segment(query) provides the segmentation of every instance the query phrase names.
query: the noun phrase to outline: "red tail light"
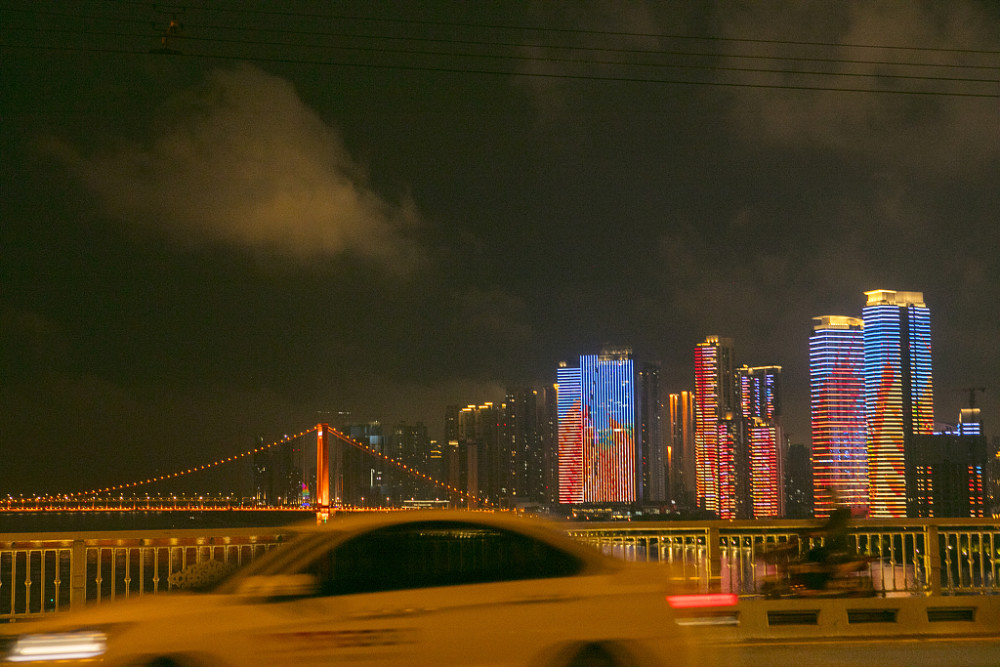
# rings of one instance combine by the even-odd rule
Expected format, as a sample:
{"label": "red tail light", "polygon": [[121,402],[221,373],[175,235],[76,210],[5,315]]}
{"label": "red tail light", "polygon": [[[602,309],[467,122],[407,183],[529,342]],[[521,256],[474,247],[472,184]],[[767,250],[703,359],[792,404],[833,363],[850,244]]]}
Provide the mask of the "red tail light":
{"label": "red tail light", "polygon": [[736,606],[738,602],[738,595],[729,593],[712,594],[672,595],[666,597],[669,606],[674,609],[683,609],[702,608]]}

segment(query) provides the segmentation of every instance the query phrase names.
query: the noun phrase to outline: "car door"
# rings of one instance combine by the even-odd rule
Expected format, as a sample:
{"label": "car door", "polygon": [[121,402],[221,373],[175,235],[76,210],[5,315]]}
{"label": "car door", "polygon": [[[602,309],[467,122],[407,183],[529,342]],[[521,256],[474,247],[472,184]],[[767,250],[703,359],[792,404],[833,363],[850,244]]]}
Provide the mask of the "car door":
{"label": "car door", "polygon": [[[298,572],[314,578],[318,585],[313,594],[294,600],[277,601],[263,607],[269,629],[256,639],[267,654],[279,655],[300,665],[348,662],[355,664],[484,664],[526,664],[548,645],[563,639],[566,628],[592,621],[593,609],[584,612],[578,603],[587,595],[573,579],[584,565],[576,556],[528,535],[490,525],[459,521],[425,521],[379,528],[350,538],[314,555]],[[573,613],[554,613],[554,609],[568,609],[577,608],[579,617],[574,624]]]}

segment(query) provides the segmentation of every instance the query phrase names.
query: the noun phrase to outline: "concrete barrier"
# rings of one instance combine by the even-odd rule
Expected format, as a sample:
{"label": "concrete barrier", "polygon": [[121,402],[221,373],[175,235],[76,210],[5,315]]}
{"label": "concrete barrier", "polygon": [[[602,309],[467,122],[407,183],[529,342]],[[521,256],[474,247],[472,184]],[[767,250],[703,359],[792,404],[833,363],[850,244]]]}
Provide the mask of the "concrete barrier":
{"label": "concrete barrier", "polygon": [[814,598],[773,600],[757,599],[742,599],[736,607],[732,624],[716,626],[716,630],[735,641],[784,639],[931,636],[1000,636],[1000,596],[941,596],[874,598]]}

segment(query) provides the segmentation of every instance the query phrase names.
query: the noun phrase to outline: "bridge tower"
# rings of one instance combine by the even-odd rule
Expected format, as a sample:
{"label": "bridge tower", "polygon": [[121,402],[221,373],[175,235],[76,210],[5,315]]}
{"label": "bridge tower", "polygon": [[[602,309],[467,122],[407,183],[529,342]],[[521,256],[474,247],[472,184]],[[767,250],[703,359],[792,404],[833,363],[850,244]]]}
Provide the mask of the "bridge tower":
{"label": "bridge tower", "polygon": [[329,516],[330,506],[330,472],[329,465],[330,461],[329,450],[328,424],[322,423],[317,426],[317,436],[316,493],[315,502],[318,519],[323,520]]}

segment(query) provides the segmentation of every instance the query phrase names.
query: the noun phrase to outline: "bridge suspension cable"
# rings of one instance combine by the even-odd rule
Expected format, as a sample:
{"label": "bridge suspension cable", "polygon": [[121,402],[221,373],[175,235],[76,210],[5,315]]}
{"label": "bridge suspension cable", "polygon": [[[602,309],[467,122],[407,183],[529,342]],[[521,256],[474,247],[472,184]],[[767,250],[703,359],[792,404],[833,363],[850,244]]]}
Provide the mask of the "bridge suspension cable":
{"label": "bridge suspension cable", "polygon": [[75,498],[81,498],[100,494],[134,489],[159,482],[182,477],[238,460],[279,446],[316,431],[319,427],[316,426],[293,435],[287,435],[276,441],[224,458],[219,459],[202,465],[185,469],[172,473],[150,477],[146,479],[73,493],[63,494],[45,495],[42,499]]}
{"label": "bridge suspension cable", "polygon": [[133,490],[160,482],[183,477],[239,460],[252,455],[272,449],[324,428],[328,434],[382,462],[389,464],[418,480],[439,488],[461,498],[465,501],[488,507],[496,507],[495,503],[430,476],[353,438],[328,425],[321,424],[292,435],[286,435],[272,442],[228,457],[222,458],[197,466],[170,473],[124,483],[67,494],[51,494],[40,497],[44,500],[69,499],[79,499],[102,494]]}

